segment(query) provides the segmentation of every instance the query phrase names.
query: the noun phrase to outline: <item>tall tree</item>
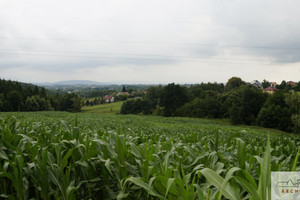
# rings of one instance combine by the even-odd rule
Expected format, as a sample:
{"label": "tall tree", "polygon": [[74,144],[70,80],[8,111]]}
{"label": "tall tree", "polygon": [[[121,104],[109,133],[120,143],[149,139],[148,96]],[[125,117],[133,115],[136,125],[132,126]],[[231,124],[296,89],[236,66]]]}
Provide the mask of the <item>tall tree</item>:
{"label": "tall tree", "polygon": [[159,105],[162,107],[164,107],[164,116],[175,116],[176,114],[176,110],[182,106],[188,101],[186,88],[179,85],[174,85],[176,84],[172,83],[164,87],[162,95],[160,99]]}
{"label": "tall tree", "polygon": [[20,92],[19,92],[15,90],[14,90],[10,92],[9,92],[7,96],[7,98],[11,105],[12,111],[20,111],[23,107],[23,98]]}
{"label": "tall tree", "polygon": [[262,83],[263,88],[267,88],[271,86],[271,83],[268,81],[264,79]]}
{"label": "tall tree", "polygon": [[123,84],[122,91],[122,92],[126,92],[126,89],[124,85]]}
{"label": "tall tree", "polygon": [[227,82],[225,86],[225,90],[228,91],[232,90],[237,89],[241,86],[244,85],[246,85],[246,82],[241,79],[242,78],[237,77],[233,77],[231,78],[227,81]]}

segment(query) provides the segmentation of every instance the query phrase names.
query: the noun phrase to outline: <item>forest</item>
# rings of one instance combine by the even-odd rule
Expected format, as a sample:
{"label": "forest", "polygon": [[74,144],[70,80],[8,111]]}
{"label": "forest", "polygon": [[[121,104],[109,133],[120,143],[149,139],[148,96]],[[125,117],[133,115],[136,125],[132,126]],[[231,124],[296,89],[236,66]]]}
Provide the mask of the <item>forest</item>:
{"label": "forest", "polygon": [[81,100],[79,96],[73,93],[54,93],[45,89],[44,87],[39,87],[35,85],[22,83],[8,80],[0,79],[0,111],[66,111],[77,112],[81,110]]}
{"label": "forest", "polygon": [[[256,125],[268,128],[273,128],[289,132],[294,132],[299,133],[300,128],[300,97],[299,93],[300,89],[300,81],[293,87],[284,81],[276,86],[277,90],[274,94],[270,94],[255,86],[247,83],[238,77],[231,77],[225,85],[221,83],[204,83],[192,85],[187,87],[172,83],[165,86],[156,86],[148,88],[145,97],[142,99],[133,100],[124,102],[121,109],[121,114],[149,114],[170,117],[180,116],[181,117],[208,118],[228,118],[233,125],[241,124],[250,125]],[[261,83],[265,88],[270,86],[269,82],[265,80]]]}

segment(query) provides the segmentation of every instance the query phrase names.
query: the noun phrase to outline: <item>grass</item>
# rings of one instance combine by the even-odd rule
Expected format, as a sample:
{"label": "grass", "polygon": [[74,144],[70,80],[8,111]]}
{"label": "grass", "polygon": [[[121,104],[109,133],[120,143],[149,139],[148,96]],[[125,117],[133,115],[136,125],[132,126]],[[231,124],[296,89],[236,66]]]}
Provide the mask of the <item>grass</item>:
{"label": "grass", "polygon": [[110,114],[115,114],[120,113],[121,107],[123,103],[124,102],[116,102],[112,103],[108,103],[92,106],[85,106],[82,108],[82,112],[89,113],[93,113]]}

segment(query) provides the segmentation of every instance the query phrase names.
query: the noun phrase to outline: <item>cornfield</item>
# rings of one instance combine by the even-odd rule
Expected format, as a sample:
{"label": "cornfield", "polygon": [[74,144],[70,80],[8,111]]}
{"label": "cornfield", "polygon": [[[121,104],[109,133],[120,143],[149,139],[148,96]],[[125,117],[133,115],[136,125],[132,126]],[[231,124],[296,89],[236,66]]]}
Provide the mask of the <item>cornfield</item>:
{"label": "cornfield", "polygon": [[298,136],[270,131],[267,133],[265,129],[234,127],[225,124],[198,119],[174,118],[166,118],[146,116],[110,116],[98,114],[74,114],[59,112],[42,112],[40,113],[1,113],[0,118],[0,199],[7,199],[150,199],[176,199],[189,200],[194,199],[203,200],[214,199],[218,200],[225,199],[239,200],[243,199],[260,200],[270,199],[270,171],[294,171],[299,170],[298,161],[300,140]]}

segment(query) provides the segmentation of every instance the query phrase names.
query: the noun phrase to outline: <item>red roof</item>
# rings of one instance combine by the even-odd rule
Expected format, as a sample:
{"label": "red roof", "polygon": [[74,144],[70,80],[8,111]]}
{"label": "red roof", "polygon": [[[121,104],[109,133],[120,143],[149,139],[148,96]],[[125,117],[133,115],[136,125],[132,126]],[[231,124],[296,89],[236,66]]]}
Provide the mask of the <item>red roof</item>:
{"label": "red roof", "polygon": [[267,87],[269,88],[265,88],[264,90],[269,91],[274,91],[279,90],[277,88],[273,87]]}
{"label": "red roof", "polygon": [[108,100],[112,98],[114,96],[112,95],[107,95],[103,98],[106,100]]}
{"label": "red roof", "polygon": [[275,86],[278,84],[275,82],[269,82]]}
{"label": "red roof", "polygon": [[292,85],[290,86],[295,86],[296,84],[296,83],[292,81],[289,81],[286,83]]}

